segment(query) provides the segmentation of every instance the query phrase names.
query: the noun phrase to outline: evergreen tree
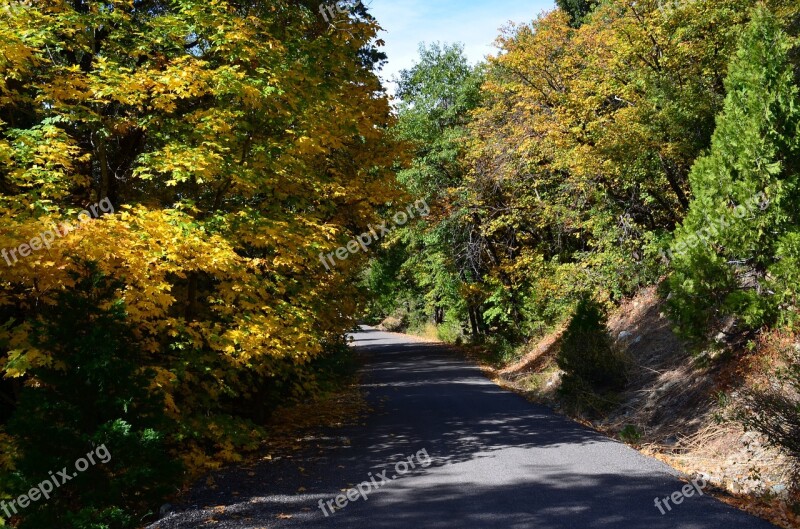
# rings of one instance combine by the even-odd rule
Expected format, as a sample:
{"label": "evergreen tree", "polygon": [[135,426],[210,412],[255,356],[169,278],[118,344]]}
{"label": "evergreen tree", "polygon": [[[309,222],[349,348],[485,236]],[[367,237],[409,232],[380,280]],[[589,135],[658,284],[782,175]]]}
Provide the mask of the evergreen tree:
{"label": "evergreen tree", "polygon": [[689,177],[694,197],[682,227],[678,229],[671,249],[675,270],[670,280],[672,309],[684,332],[700,335],[716,316],[733,315],[741,317],[749,326],[757,326],[775,319],[780,308],[786,311],[798,286],[797,264],[800,251],[797,202],[800,173],[800,102],[788,56],[791,46],[790,38],[781,30],[778,20],[763,6],[754,8],[751,21],[741,38],[737,54],[730,64],[726,85],[727,95],[723,110],[718,118],[710,152],[696,162]]}
{"label": "evergreen tree", "polygon": [[573,27],[578,27],[582,25],[585,18],[597,3],[597,0],[556,0],[557,6],[570,15]]}

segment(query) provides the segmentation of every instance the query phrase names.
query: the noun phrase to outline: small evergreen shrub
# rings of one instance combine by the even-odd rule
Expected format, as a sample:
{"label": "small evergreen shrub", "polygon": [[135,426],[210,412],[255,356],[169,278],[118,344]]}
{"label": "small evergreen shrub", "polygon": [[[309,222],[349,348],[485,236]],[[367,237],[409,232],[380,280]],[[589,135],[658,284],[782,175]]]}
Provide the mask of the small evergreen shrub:
{"label": "small evergreen shrub", "polygon": [[589,411],[600,411],[613,401],[614,394],[624,388],[627,378],[627,366],[622,354],[616,349],[607,331],[605,312],[600,304],[588,296],[584,296],[579,302],[572,318],[563,336],[561,348],[557,360],[558,367],[564,371],[560,391],[563,396]]}
{"label": "small evergreen shrub", "polygon": [[28,371],[34,381],[23,388],[16,407],[7,424],[7,432],[13,436],[19,453],[13,468],[0,478],[13,498],[26,493],[34,486],[65,467],[72,472],[76,461],[98,446],[105,445],[111,457],[106,463],[93,465],[56,489],[49,499],[41,499],[20,510],[17,528],[24,529],[55,527],[66,529],[125,529],[139,526],[143,516],[155,513],[166,496],[175,492],[180,482],[181,465],[168,453],[167,439],[177,426],[164,415],[162,398],[150,389],[154,374],[142,366],[143,362],[130,330],[125,323],[125,307],[113,295],[118,284],[96,273],[62,295],[55,306],[42,308],[42,317],[32,329],[40,350],[57,352],[58,363],[31,367]]}

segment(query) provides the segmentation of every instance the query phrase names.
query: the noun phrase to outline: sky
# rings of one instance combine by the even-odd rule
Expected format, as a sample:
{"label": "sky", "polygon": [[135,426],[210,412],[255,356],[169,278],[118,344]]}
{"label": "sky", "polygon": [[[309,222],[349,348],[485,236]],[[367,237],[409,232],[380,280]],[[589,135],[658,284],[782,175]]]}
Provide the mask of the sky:
{"label": "sky", "polygon": [[401,70],[412,67],[418,57],[418,47],[420,42],[432,43],[437,41],[451,43],[460,42],[464,44],[466,55],[472,63],[477,63],[487,55],[496,53],[496,48],[492,44],[499,34],[499,29],[510,21],[519,22],[530,22],[542,11],[554,9],[554,0],[362,0],[384,29],[379,36],[387,43],[383,50],[390,59],[381,74],[390,93],[394,93],[394,86],[387,82]]}

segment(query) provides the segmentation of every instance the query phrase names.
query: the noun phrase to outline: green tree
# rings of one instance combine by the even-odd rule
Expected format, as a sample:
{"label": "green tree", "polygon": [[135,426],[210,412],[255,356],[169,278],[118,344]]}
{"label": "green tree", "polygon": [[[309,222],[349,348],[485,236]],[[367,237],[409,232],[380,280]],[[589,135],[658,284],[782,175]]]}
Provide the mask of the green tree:
{"label": "green tree", "polygon": [[559,8],[568,13],[574,27],[578,27],[582,24],[587,16],[598,2],[597,0],[556,0],[556,4]]}
{"label": "green tree", "polygon": [[[413,160],[408,168],[398,173],[398,180],[415,196],[424,197],[434,210],[427,221],[402,229],[394,241],[405,246],[403,263],[394,265],[405,280],[402,295],[399,291],[396,303],[420,308],[411,318],[420,324],[424,319],[440,323],[446,318],[460,325],[459,319],[470,317],[475,335],[479,332],[479,309],[473,304],[464,312],[465,305],[461,285],[478,280],[482,272],[474,242],[477,231],[473,217],[465,208],[458,190],[462,187],[465,171],[463,151],[469,114],[480,102],[481,70],[470,65],[460,44],[452,45],[435,43],[428,46],[420,45],[420,61],[412,68],[401,72],[398,81],[398,123],[394,130],[396,137],[411,146]],[[387,263],[375,266],[374,278],[379,278],[377,271],[383,269],[397,257],[396,252],[383,254]]]}
{"label": "green tree", "polygon": [[695,162],[690,175],[693,197],[688,215],[677,233],[671,249],[675,270],[669,281],[672,309],[683,330],[689,334],[699,335],[715,320],[727,315],[739,316],[750,327],[772,322],[782,313],[787,317],[795,312],[798,287],[797,265],[800,254],[800,213],[796,208],[800,178],[800,100],[788,56],[792,43],[773,14],[762,5],[752,11],[752,19],[742,36],[726,80],[727,96],[713,136],[710,152]]}

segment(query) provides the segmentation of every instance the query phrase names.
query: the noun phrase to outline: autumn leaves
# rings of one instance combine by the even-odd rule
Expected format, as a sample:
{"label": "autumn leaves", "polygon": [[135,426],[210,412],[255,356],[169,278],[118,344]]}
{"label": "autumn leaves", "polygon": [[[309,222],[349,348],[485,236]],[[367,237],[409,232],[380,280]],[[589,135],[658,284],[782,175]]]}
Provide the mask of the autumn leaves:
{"label": "autumn leaves", "polygon": [[[17,248],[8,249],[3,248],[0,253],[10,267],[18,261],[17,252],[22,257],[27,257],[33,252],[41,250],[45,248],[49,250],[56,237],[64,237],[77,228],[68,222],[63,222],[57,225],[52,223],[51,229],[43,231],[38,235],[32,238],[27,244],[23,243]],[[101,213],[108,214],[113,214],[114,210],[113,206],[107,197],[97,203],[90,206],[88,210],[81,211],[78,216],[78,220],[83,224],[99,217]]]}
{"label": "autumn leaves", "polygon": [[327,254],[320,253],[320,260],[327,270],[330,271],[332,266],[336,267],[336,263],[333,258],[334,254],[337,259],[342,260],[346,259],[351,254],[355,254],[360,250],[366,253],[370,245],[378,241],[385,236],[391,233],[395,229],[404,225],[410,221],[416,218],[426,217],[430,212],[430,208],[425,200],[421,199],[408,206],[405,211],[399,211],[392,216],[392,221],[395,226],[387,227],[390,221],[385,221],[373,227],[370,223],[367,227],[369,230],[357,236],[342,247],[338,248],[335,252],[331,252]]}
{"label": "autumn leaves", "polygon": [[[0,458],[0,490],[8,473],[20,484],[36,478],[39,463],[55,467],[89,441],[127,447],[113,470],[96,469],[95,485],[71,496],[69,505],[38,506],[34,527],[66,526],[61,516],[90,504],[118,513],[130,508],[136,521],[175,480],[174,463],[182,463],[185,477],[241,458],[241,452],[258,445],[259,421],[284,401],[314,395],[319,389],[320,362],[341,346],[343,333],[354,325],[362,303],[357,280],[365,256],[354,256],[337,266],[336,274],[325,274],[316,255],[346,243],[379,221],[378,208],[407,201],[393,177],[401,147],[386,133],[395,119],[372,67],[382,56],[373,46],[378,24],[363,13],[336,21],[348,31],[335,33],[307,6],[291,1],[241,3],[203,0],[79,1],[47,0],[2,13],[0,76],[0,247],[9,249],[0,280],[0,397],[9,404],[0,418],[0,441],[11,447]],[[105,217],[51,243],[51,228],[92,202]],[[126,482],[125,495],[92,497],[111,487],[112,473],[116,483]],[[53,450],[50,443],[60,429],[70,430],[62,450]],[[22,408],[32,401],[49,415],[40,421]]]}

